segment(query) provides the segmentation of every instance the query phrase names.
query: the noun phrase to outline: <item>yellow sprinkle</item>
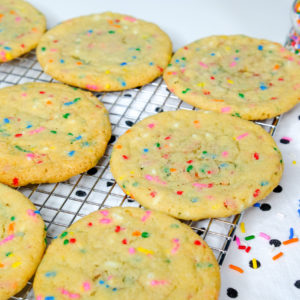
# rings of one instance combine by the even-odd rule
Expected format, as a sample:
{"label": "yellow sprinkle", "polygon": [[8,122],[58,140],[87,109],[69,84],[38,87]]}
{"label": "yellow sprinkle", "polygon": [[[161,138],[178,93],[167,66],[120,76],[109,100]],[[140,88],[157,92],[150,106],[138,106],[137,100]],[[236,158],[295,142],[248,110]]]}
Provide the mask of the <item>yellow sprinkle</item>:
{"label": "yellow sprinkle", "polygon": [[130,171],[130,175],[131,173],[132,175],[136,173],[134,171]]}
{"label": "yellow sprinkle", "polygon": [[138,247],[137,250],[138,251],[147,255],[149,254],[153,254],[154,252],[151,250],[146,249],[141,247]]}
{"label": "yellow sprinkle", "polygon": [[217,205],[213,205],[212,208],[213,209],[220,209],[221,207],[221,205],[219,204],[215,204]]}
{"label": "yellow sprinkle", "polygon": [[252,259],[253,267],[255,269],[257,269],[257,262],[255,258]]}
{"label": "yellow sprinkle", "polygon": [[227,46],[226,45],[225,49],[227,52],[231,51],[231,47]]}
{"label": "yellow sprinkle", "polygon": [[7,60],[13,59],[12,58],[12,57],[10,53],[6,53],[5,55]]}
{"label": "yellow sprinkle", "polygon": [[118,180],[123,180],[124,178],[124,176],[122,176],[118,178],[120,179]]}
{"label": "yellow sprinkle", "polygon": [[110,84],[106,84],[105,87],[105,88],[109,89],[107,88],[110,88]]}
{"label": "yellow sprinkle", "polygon": [[129,191],[125,191],[125,193],[129,196],[130,196],[130,192]]}
{"label": "yellow sprinkle", "polygon": [[12,267],[15,268],[19,266],[20,264],[21,266],[21,262],[19,261],[20,262],[16,262],[12,264]]}
{"label": "yellow sprinkle", "polygon": [[13,253],[9,253],[7,256],[7,257],[11,257],[15,255]]}
{"label": "yellow sprinkle", "polygon": [[245,225],[243,221],[240,225],[240,229],[242,233],[245,233]]}
{"label": "yellow sprinkle", "polygon": [[296,161],[292,161],[293,164],[296,164]]}
{"label": "yellow sprinkle", "polygon": [[232,80],[228,79],[227,81],[229,84],[233,84],[234,82]]}
{"label": "yellow sprinkle", "polygon": [[203,82],[201,82],[196,85],[199,86],[203,88],[205,85],[205,83]]}
{"label": "yellow sprinkle", "polygon": [[110,72],[111,71],[107,70],[106,69],[105,74],[109,74]]}

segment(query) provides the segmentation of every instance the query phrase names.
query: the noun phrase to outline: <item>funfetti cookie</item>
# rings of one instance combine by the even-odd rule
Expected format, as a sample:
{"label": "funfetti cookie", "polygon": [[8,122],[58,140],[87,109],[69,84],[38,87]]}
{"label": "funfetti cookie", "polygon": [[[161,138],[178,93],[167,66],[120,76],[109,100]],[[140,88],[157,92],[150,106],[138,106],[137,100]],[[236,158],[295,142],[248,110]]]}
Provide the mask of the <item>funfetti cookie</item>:
{"label": "funfetti cookie", "polygon": [[164,72],[164,79],[169,89],[181,99],[195,107],[220,112],[226,114],[239,116],[245,119],[254,120],[270,118],[285,112],[290,109],[300,101],[300,58],[287,50],[280,44],[264,40],[256,39],[241,35],[231,36],[212,36],[198,40],[178,50],[173,57],[170,64]]}
{"label": "funfetti cookie", "polygon": [[57,237],[49,247],[37,271],[33,286],[36,300],[93,299],[154,300],[189,300],[217,300],[220,286],[220,277],[218,264],[211,250],[201,238],[186,225],[164,214],[152,211],[148,211],[138,208],[117,208],[97,211],[81,219]]}
{"label": "funfetti cookie", "polygon": [[46,245],[45,238],[44,222],[40,216],[39,212],[31,202],[23,195],[19,192],[12,189],[4,185],[0,184],[0,299],[5,300],[19,292],[23,288],[34,273],[42,257]]}
{"label": "funfetti cookie", "polygon": [[37,10],[27,2],[20,0],[1,0],[0,3],[0,62],[6,62],[22,55],[28,52],[36,47],[40,38],[46,29],[46,21],[44,16]]}
{"label": "funfetti cookie", "polygon": [[79,89],[60,84],[48,83],[29,83],[0,89],[0,182],[13,186],[20,186],[32,183],[48,183],[62,181],[87,170],[96,165],[104,153],[111,134],[111,130],[107,111],[101,102],[89,92],[85,92]]}
{"label": "funfetti cookie", "polygon": [[149,117],[136,124],[117,140],[113,149],[110,165],[111,171],[120,187],[129,195],[145,207],[161,211],[180,219],[195,220],[211,217],[226,217],[240,212],[268,195],[278,184],[282,174],[283,167],[281,155],[272,137],[261,127],[253,123],[239,118],[208,111],[181,111],[165,112]]}
{"label": "funfetti cookie", "polygon": [[95,91],[115,91],[127,89],[147,84],[162,74],[170,59],[172,51],[172,46],[169,37],[156,25],[125,15],[109,12],[86,16],[69,20],[48,31],[42,38],[37,48],[37,58],[46,73],[58,80],[68,84]]}

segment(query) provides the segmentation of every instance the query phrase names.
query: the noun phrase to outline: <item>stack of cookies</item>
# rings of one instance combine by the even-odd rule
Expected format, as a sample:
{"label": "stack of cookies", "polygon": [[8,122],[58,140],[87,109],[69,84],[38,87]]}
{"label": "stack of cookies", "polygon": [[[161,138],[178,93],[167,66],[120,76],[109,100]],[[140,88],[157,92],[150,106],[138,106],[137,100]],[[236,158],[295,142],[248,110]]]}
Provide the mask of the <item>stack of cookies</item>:
{"label": "stack of cookies", "polygon": [[260,120],[276,116],[292,108],[300,99],[300,59],[277,43],[243,36],[213,36],[199,40],[178,50],[171,59],[172,49],[170,38],[156,25],[125,15],[109,12],[76,18],[62,23],[44,34],[46,21],[41,13],[22,0],[2,0],[0,6],[0,62],[6,62],[27,52],[37,46],[37,58],[45,72],[61,82],[72,86],[56,83],[29,83],[0,89],[0,182],[13,187],[64,181],[95,166],[104,153],[111,134],[111,130],[108,113],[104,106],[90,91],[119,91],[144,85],[162,75],[170,91],[201,110],[167,112],[148,117],[135,125],[117,140],[111,156],[111,172],[125,193],[150,210],[135,208],[114,208],[97,211],[81,219],[61,234],[49,247],[39,267],[45,247],[43,221],[37,209],[24,196],[4,185],[0,185],[0,299],[7,299],[22,289],[38,267],[34,283],[35,296],[37,300],[71,299],[217,299],[220,286],[219,268],[211,249],[192,229],[175,219],[194,220],[215,217],[226,217],[240,212],[268,195],[279,183],[283,170],[282,157],[272,137],[264,129],[248,120]]}

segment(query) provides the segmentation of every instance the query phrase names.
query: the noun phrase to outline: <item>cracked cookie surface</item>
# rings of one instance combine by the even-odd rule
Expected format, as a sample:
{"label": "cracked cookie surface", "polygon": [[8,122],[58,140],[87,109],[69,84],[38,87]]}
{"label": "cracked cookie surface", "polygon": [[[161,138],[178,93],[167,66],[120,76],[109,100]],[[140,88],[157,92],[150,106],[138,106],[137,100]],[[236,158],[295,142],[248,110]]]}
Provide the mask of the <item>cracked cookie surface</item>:
{"label": "cracked cookie surface", "polygon": [[101,102],[89,92],[85,92],[76,88],[72,88],[65,85],[52,83],[29,83],[0,89],[0,182],[13,186],[20,186],[32,183],[48,183],[66,180],[95,166],[104,153],[111,134],[111,130],[107,111]]}
{"label": "cracked cookie surface", "polygon": [[158,300],[172,299],[177,300],[196,300],[200,299],[217,300],[220,287],[220,280],[219,267],[212,251],[202,239],[186,225],[164,214],[157,212],[134,208],[119,207],[97,211],[81,219],[57,237],[49,247],[37,271],[33,285],[35,294],[37,300],[91,299]]}
{"label": "cracked cookie surface", "polygon": [[167,65],[171,57],[172,47],[170,39],[157,25],[134,18],[130,16],[115,13],[107,12],[106,13],[84,16],[66,21],[50,30],[43,36],[37,48],[37,57],[45,72],[49,74],[56,79],[68,84],[95,91],[114,91],[128,89],[147,84],[162,74],[163,70]]}
{"label": "cracked cookie surface", "polygon": [[113,149],[110,165],[112,173],[120,186],[126,193],[146,207],[164,212],[178,218],[194,220],[211,217],[224,217],[238,213],[268,195],[278,183],[281,177],[283,168],[281,155],[272,137],[258,125],[239,118],[208,111],[182,111],[165,112],[147,118],[138,123],[119,138]]}
{"label": "cracked cookie surface", "polygon": [[198,40],[178,50],[173,56],[170,64],[164,72],[164,79],[169,89],[181,99],[194,106],[200,108],[238,116],[250,120],[267,119],[285,112],[300,102],[299,94],[300,88],[300,58],[286,49],[280,44],[264,40],[256,39],[241,35],[231,36],[212,36]]}

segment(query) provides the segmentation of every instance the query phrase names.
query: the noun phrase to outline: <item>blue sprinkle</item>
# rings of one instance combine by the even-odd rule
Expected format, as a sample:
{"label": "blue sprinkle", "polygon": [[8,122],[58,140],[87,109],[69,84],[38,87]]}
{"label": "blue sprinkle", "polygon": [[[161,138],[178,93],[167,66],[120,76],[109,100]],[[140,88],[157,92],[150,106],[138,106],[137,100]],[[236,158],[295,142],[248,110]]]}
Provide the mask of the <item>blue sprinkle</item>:
{"label": "blue sprinkle", "polygon": [[123,62],[119,65],[124,66],[128,64],[125,62]]}
{"label": "blue sprinkle", "polygon": [[8,124],[6,123],[10,123],[10,120],[8,118],[5,118],[3,119],[4,123]]}
{"label": "blue sprinkle", "polygon": [[218,155],[212,154],[211,157],[213,159],[215,159],[217,156]]}
{"label": "blue sprinkle", "polygon": [[260,203],[256,203],[252,206],[256,207],[260,207]]}
{"label": "blue sprinkle", "polygon": [[209,55],[214,56],[215,56],[215,53],[212,53]]}
{"label": "blue sprinkle", "polygon": [[136,56],[132,56],[133,60],[134,59],[138,58]]}
{"label": "blue sprinkle", "polygon": [[111,287],[107,284],[104,286],[107,288]]}
{"label": "blue sprinkle", "polygon": [[227,167],[228,165],[228,163],[222,163],[218,166],[221,168]]}
{"label": "blue sprinkle", "polygon": [[289,239],[292,239],[294,236],[294,232],[293,228],[290,228],[290,234]]}
{"label": "blue sprinkle", "polygon": [[81,135],[77,137],[76,136],[75,140],[79,140],[83,138],[82,137]]}
{"label": "blue sprinkle", "polygon": [[35,214],[39,214],[40,215],[41,214],[39,210],[35,210],[34,212]]}
{"label": "blue sprinkle", "polygon": [[5,46],[4,49],[7,50],[11,50],[12,48],[8,46]]}
{"label": "blue sprinkle", "polygon": [[68,155],[72,157],[75,153],[75,151],[73,150],[69,152]]}
{"label": "blue sprinkle", "polygon": [[298,212],[300,218],[300,209],[298,209]]}
{"label": "blue sprinkle", "polygon": [[113,288],[112,291],[117,291],[117,288]]}
{"label": "blue sprinkle", "polygon": [[150,62],[149,65],[152,66],[155,64],[152,62]]}
{"label": "blue sprinkle", "polygon": [[258,48],[258,50],[262,51],[263,50],[263,46],[261,45],[259,45]]}
{"label": "blue sprinkle", "polygon": [[93,30],[88,30],[88,33],[93,33]]}
{"label": "blue sprinkle", "polygon": [[103,285],[105,283],[103,282],[105,281],[101,280],[100,279],[99,284]]}
{"label": "blue sprinkle", "polygon": [[266,90],[267,88],[267,86],[263,85],[261,85],[260,88],[262,90]]}
{"label": "blue sprinkle", "polygon": [[191,202],[193,203],[198,202],[198,198],[195,198],[191,199]]}
{"label": "blue sprinkle", "polygon": [[33,126],[30,124],[26,126],[26,129],[31,128]]}
{"label": "blue sprinkle", "polygon": [[60,63],[64,63],[65,62],[63,58],[62,60],[61,58]]}
{"label": "blue sprinkle", "polygon": [[121,84],[122,86],[126,86],[126,82],[122,81]]}
{"label": "blue sprinkle", "polygon": [[55,297],[53,296],[47,296],[46,295],[45,300],[55,300]]}
{"label": "blue sprinkle", "polygon": [[83,141],[82,146],[86,147],[84,146],[89,146],[89,142],[84,142]]}
{"label": "blue sprinkle", "polygon": [[73,101],[69,102],[64,103],[65,106],[68,106],[73,104]]}
{"label": "blue sprinkle", "polygon": [[142,150],[145,152],[148,152],[150,150],[146,148]]}
{"label": "blue sprinkle", "polygon": [[239,57],[235,57],[234,60],[237,61],[239,60]]}
{"label": "blue sprinkle", "polygon": [[178,63],[181,61],[178,59],[176,59],[175,62]]}
{"label": "blue sprinkle", "polygon": [[47,277],[55,277],[56,276],[56,272],[54,271],[52,272],[46,272],[45,275]]}
{"label": "blue sprinkle", "polygon": [[269,182],[267,181],[262,181],[261,184],[261,186],[265,186],[269,184]]}

